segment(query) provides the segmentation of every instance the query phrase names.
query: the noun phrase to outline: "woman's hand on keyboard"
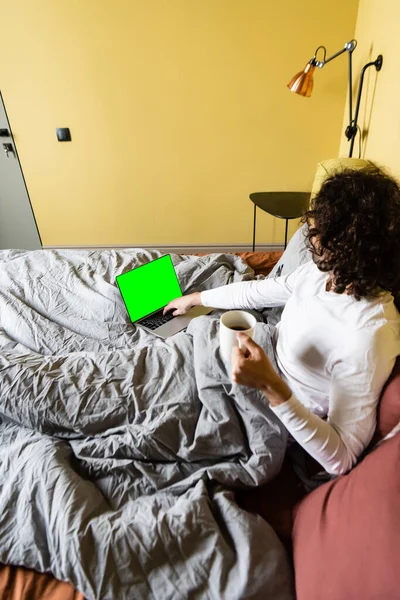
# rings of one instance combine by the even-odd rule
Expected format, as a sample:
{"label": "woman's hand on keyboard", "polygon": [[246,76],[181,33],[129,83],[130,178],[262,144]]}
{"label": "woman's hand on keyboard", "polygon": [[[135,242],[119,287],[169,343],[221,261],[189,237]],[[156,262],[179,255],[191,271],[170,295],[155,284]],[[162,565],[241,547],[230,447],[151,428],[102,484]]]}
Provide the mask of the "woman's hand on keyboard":
{"label": "woman's hand on keyboard", "polygon": [[185,314],[194,306],[201,306],[201,301],[200,292],[197,292],[177,298],[168,303],[168,305],[164,308],[163,313],[164,315],[168,312],[172,311],[173,316],[176,316]]}

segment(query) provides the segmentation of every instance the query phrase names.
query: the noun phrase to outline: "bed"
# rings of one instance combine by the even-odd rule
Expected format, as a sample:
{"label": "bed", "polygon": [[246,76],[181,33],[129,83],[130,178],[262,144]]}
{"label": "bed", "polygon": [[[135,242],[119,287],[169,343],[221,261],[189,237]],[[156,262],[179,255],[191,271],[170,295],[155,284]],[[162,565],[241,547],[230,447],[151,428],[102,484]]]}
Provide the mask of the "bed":
{"label": "bed", "polygon": [[[275,477],[283,463],[286,441],[284,429],[256,391],[245,394],[232,384],[218,357],[218,313],[194,320],[187,331],[162,342],[130,325],[114,284],[116,275],[160,255],[159,251],[134,250],[0,252],[1,386],[0,415],[1,487],[0,556],[0,596],[6,598],[76,599],[113,598],[270,598],[276,600],[293,598],[292,573],[284,547],[269,523],[239,507],[234,491],[262,486]],[[247,253],[172,257],[183,291],[188,292],[267,275],[280,257],[280,253]],[[267,343],[265,318],[258,313],[256,340]]]}

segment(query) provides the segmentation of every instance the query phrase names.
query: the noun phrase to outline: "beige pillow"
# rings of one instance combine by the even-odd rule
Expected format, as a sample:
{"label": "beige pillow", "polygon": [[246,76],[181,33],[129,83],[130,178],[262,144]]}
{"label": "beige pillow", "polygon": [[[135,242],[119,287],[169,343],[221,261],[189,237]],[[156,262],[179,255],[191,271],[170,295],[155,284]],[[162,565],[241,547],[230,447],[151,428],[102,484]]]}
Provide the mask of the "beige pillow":
{"label": "beige pillow", "polygon": [[317,194],[326,178],[336,172],[346,168],[355,169],[360,169],[372,162],[364,159],[343,157],[345,158],[336,158],[323,161],[317,164],[317,168],[311,191],[311,199]]}

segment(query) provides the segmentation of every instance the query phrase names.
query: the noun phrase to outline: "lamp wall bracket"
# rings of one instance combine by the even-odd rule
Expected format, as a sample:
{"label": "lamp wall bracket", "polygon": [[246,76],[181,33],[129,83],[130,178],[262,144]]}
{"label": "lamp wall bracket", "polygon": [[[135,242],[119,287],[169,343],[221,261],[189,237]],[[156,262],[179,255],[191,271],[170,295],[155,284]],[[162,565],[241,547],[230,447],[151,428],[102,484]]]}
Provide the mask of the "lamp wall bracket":
{"label": "lamp wall bracket", "polygon": [[361,99],[364,80],[365,73],[368,68],[375,65],[376,71],[380,71],[382,67],[383,61],[383,55],[378,55],[375,61],[370,62],[365,64],[362,69],[359,82],[356,104],[354,120],[350,119],[350,123],[346,129],[345,134],[350,143],[349,157],[352,157],[353,150],[355,138],[357,133],[357,124]]}
{"label": "lamp wall bracket", "polygon": [[375,62],[375,66],[377,71],[380,71],[382,67],[383,60],[383,56],[379,54]]}

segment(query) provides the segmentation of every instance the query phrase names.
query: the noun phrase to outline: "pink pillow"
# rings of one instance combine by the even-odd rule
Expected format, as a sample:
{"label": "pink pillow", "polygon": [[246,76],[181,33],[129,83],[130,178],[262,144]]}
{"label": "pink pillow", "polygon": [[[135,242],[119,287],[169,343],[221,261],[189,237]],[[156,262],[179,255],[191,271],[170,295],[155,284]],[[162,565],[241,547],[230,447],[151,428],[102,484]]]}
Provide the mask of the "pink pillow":
{"label": "pink pillow", "polygon": [[380,437],[384,437],[400,422],[400,357],[398,357],[390,377],[382,392],[377,414],[377,432]]}
{"label": "pink pillow", "polygon": [[297,600],[358,600],[362,599],[393,600],[400,597],[399,570],[400,530],[399,514],[400,500],[400,433],[384,442],[369,454],[351,472],[321,486],[303,499],[296,507],[293,534],[293,545]]}

